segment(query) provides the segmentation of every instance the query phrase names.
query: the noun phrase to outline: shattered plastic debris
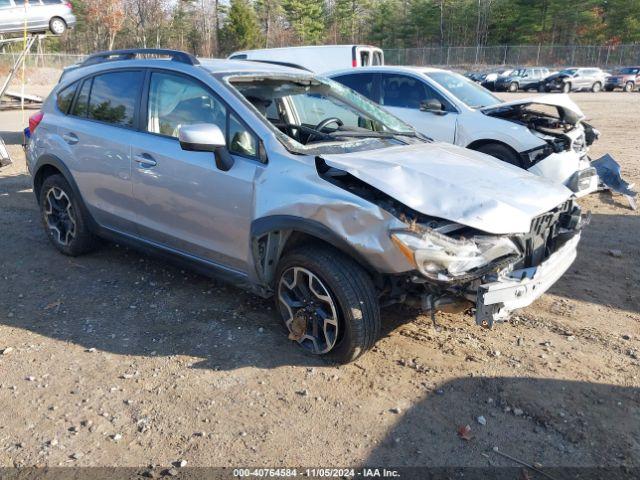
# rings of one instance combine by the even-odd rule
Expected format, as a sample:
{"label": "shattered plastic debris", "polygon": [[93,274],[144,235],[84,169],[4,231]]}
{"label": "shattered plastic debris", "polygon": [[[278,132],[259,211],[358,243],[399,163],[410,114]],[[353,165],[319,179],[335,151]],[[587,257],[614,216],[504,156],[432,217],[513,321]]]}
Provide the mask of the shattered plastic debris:
{"label": "shattered plastic debris", "polygon": [[605,187],[613,191],[624,195],[633,211],[637,208],[635,199],[637,192],[633,190],[634,185],[627,182],[622,178],[620,165],[612,158],[610,154],[605,154],[604,156],[591,162],[591,166],[595,168],[600,180]]}
{"label": "shattered plastic debris", "polygon": [[459,437],[464,440],[467,441],[471,440],[472,437],[470,425],[464,425],[466,426],[461,426],[459,427],[457,432]]}
{"label": "shattered plastic debris", "polygon": [[11,164],[12,162],[5,145],[1,137],[0,140],[0,167],[3,167]]}

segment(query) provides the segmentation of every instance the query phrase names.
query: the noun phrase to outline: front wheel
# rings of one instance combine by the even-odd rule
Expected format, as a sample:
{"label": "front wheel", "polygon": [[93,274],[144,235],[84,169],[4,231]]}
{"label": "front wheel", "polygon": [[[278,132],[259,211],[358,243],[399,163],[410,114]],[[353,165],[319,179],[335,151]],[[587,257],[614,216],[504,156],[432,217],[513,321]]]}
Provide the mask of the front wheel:
{"label": "front wheel", "polygon": [[625,92],[632,92],[634,88],[634,83],[630,81],[625,84],[624,89]]}
{"label": "front wheel", "polygon": [[543,93],[548,91],[545,86],[546,85],[540,85],[538,86],[537,91],[541,93]]}
{"label": "front wheel", "polygon": [[492,156],[512,165],[522,168],[522,164],[520,159],[516,152],[512,150],[508,147],[504,145],[497,143],[490,143],[482,145],[475,149],[482,153]]}
{"label": "front wheel", "polygon": [[564,84],[562,90],[563,93],[569,93],[571,90],[571,83],[567,82],[565,83]]}
{"label": "front wheel", "polygon": [[339,363],[347,363],[353,361],[373,346],[380,333],[380,309],[375,289],[367,272],[351,258],[330,247],[307,245],[286,254],[279,264],[275,281],[276,305],[291,338],[307,353],[324,356]]}
{"label": "front wheel", "polygon": [[596,93],[600,92],[602,88],[602,84],[599,82],[595,82],[592,86],[591,91],[595,93]]}
{"label": "front wheel", "polygon": [[55,17],[50,20],[49,25],[50,31],[55,35],[61,35],[66,31],[67,27],[66,23],[62,18],[58,17]]}
{"label": "front wheel", "polygon": [[511,82],[508,88],[509,93],[510,92],[517,92],[519,87],[518,88],[518,84],[515,82]]}

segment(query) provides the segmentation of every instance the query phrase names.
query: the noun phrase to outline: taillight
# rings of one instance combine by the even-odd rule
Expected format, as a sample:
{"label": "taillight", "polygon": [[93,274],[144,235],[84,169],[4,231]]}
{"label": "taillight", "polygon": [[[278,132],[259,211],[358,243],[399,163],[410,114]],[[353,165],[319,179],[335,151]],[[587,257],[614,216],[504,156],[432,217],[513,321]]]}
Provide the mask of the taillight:
{"label": "taillight", "polygon": [[354,59],[352,59],[352,67],[357,67],[357,61],[354,57]]}
{"label": "taillight", "polygon": [[31,134],[33,134],[35,130],[42,120],[43,120],[44,114],[44,113],[40,111],[36,113],[29,117],[29,130]]}
{"label": "taillight", "polygon": [[71,2],[67,1],[66,3],[65,1],[65,5],[70,9],[73,9],[73,6]]}

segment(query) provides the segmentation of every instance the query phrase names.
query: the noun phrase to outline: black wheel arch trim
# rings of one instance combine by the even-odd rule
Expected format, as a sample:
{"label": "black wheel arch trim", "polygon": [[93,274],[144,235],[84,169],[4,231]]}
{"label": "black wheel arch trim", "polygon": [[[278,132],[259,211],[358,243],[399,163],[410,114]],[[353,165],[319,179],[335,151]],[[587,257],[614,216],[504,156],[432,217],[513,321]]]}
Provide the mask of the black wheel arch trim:
{"label": "black wheel arch trim", "polygon": [[71,187],[74,197],[80,205],[81,211],[87,223],[90,230],[95,233],[99,230],[98,224],[90,213],[84,202],[83,198],[73,176],[70,171],[61,159],[54,155],[48,154],[44,154],[38,158],[33,169],[33,190],[39,205],[40,203],[40,187],[43,183],[39,181],[41,173],[45,167],[50,166],[59,171]]}
{"label": "black wheel arch trim", "polygon": [[[257,240],[263,236],[270,233],[280,231],[296,232],[309,235],[327,243],[351,257],[370,273],[374,274],[378,273],[377,269],[373,267],[363,255],[344,239],[320,222],[311,219],[290,215],[272,215],[256,219],[251,223],[250,232],[252,244]],[[257,269],[259,268],[258,261],[258,257],[253,259]]]}

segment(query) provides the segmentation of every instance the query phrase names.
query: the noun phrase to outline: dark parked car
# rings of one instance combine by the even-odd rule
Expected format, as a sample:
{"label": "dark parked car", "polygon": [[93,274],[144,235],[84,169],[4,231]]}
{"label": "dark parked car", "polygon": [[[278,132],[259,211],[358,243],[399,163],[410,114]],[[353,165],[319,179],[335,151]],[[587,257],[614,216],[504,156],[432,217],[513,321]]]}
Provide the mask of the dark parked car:
{"label": "dark parked car", "polygon": [[540,67],[535,67],[533,68],[516,68],[507,76],[498,77],[495,82],[495,91],[506,91],[515,92],[519,90],[529,90],[534,89],[538,91],[541,81],[545,79],[550,73],[548,68]]}
{"label": "dark parked car", "polygon": [[567,93],[571,91],[590,90],[593,92],[599,92],[604,86],[606,81],[607,75],[604,71],[599,68],[566,68],[555,74],[549,76],[545,81],[543,87],[544,91],[560,91]]}
{"label": "dark parked car", "polygon": [[495,91],[496,87],[496,83],[499,78],[506,77],[512,74],[513,70],[512,68],[508,68],[504,67],[506,68],[501,68],[488,72],[481,77],[480,82],[483,87],[491,91]]}
{"label": "dark parked car", "polygon": [[612,75],[607,77],[604,87],[606,91],[612,91],[617,88],[619,88],[626,92],[630,92],[637,88],[640,82],[640,69],[639,65],[634,67],[626,67],[622,68]]}

